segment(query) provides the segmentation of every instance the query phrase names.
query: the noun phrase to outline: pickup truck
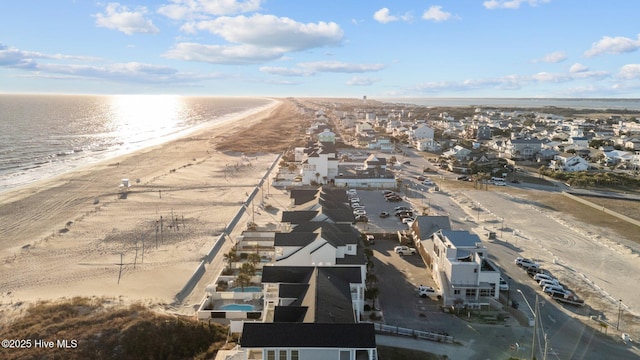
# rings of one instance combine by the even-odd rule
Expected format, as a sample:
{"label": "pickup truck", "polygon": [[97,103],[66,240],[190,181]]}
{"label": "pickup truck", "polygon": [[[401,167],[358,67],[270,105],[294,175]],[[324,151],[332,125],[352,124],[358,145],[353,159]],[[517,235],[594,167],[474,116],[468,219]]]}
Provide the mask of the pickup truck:
{"label": "pickup truck", "polygon": [[403,255],[412,255],[416,254],[416,249],[411,247],[405,246],[398,246],[394,247],[394,252],[402,256]]}

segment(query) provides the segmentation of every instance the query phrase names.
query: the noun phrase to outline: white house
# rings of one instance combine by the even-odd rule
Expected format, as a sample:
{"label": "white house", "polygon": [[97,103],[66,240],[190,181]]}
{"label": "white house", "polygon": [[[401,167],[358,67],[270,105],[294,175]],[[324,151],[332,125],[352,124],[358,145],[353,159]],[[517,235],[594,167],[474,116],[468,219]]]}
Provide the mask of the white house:
{"label": "white house", "polygon": [[589,165],[588,161],[581,157],[575,154],[560,154],[555,156],[551,163],[550,167],[554,169],[561,170],[568,172],[585,171],[589,169]]}
{"label": "white house", "polygon": [[487,258],[488,252],[479,237],[466,231],[443,230],[436,231],[429,239],[421,240],[421,246],[428,254],[425,260],[442,293],[443,302],[445,306],[460,305],[464,304],[473,306],[488,305],[491,299],[499,299],[499,286],[500,272],[496,266]]}
{"label": "white house", "polygon": [[336,140],[336,134],[326,127],[322,132],[317,135],[318,141],[321,142],[327,143],[331,143],[335,144]]}
{"label": "white house", "polygon": [[306,159],[302,161],[301,175],[303,184],[309,184],[313,181],[319,183],[324,183],[333,178],[338,174],[338,160],[336,156],[335,145],[331,143],[316,143],[314,146],[306,149],[307,154]]}

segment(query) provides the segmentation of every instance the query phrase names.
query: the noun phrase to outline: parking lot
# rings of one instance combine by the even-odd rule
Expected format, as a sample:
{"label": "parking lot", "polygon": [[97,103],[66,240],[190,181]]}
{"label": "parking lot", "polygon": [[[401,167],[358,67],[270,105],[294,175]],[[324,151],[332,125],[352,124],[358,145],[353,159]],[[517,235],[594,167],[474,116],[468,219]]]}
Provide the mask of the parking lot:
{"label": "parking lot", "polygon": [[[360,204],[364,206],[367,214],[368,219],[368,223],[358,223],[357,226],[362,232],[369,233],[385,234],[392,233],[408,229],[407,224],[403,224],[399,217],[394,216],[394,208],[400,206],[405,206],[411,208],[411,204],[403,200],[398,202],[389,202],[385,200],[382,190],[357,190],[357,195],[360,200]],[[390,216],[383,218],[379,217],[382,212],[388,212]]]}

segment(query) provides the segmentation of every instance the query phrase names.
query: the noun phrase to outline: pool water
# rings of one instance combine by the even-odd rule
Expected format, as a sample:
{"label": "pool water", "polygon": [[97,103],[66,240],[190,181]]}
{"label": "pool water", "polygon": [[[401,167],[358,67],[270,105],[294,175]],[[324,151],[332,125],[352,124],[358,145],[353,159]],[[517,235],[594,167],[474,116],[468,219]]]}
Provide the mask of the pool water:
{"label": "pool water", "polygon": [[228,304],[221,307],[222,310],[242,311],[254,311],[255,309],[256,308],[252,305],[248,304]]}
{"label": "pool water", "polygon": [[262,288],[257,286],[247,286],[249,287],[244,287],[244,289],[240,287],[235,287],[231,289],[231,291],[236,292],[261,292],[262,290]]}

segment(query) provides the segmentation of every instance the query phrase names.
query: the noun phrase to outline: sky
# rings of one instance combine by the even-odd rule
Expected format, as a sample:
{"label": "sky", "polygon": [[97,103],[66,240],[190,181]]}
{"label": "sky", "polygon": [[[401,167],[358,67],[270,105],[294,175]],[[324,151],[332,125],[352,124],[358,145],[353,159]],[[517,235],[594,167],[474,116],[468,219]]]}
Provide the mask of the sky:
{"label": "sky", "polygon": [[133,94],[165,94],[219,96],[304,96],[374,98],[439,97],[640,98],[640,1],[618,0],[441,0],[365,0],[123,0],[116,2],[77,0],[21,0],[3,1],[0,13],[0,93]]}

